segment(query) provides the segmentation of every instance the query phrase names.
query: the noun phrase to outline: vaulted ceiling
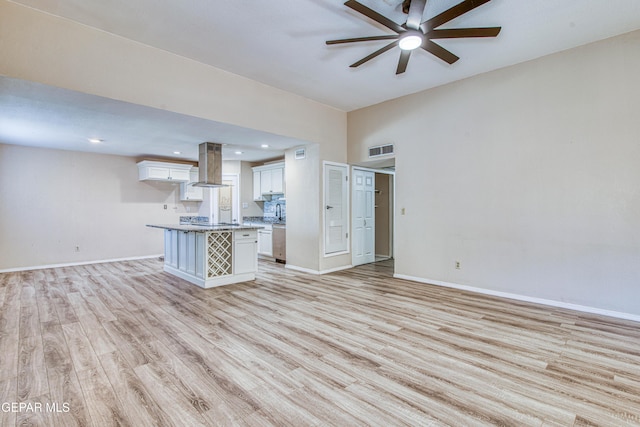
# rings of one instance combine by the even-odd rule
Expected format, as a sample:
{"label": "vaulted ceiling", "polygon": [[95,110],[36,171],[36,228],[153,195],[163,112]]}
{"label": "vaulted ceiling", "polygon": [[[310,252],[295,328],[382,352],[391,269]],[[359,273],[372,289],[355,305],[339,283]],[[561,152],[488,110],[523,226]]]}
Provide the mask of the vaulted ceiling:
{"label": "vaulted ceiling", "polygon": [[[440,44],[462,59],[450,65],[420,49],[413,54],[406,73],[395,75],[400,49],[395,48],[356,68],[348,66],[385,45],[386,40],[329,46],[324,41],[332,39],[393,34],[389,29],[343,5],[343,0],[281,0],[277,1],[235,0],[210,1],[134,0],[87,1],[83,0],[15,0],[15,2],[164,50],[348,111],[360,108],[550,54],[635,30],[640,28],[640,0],[493,0],[445,24],[442,28],[479,27],[503,27],[497,38],[441,40]],[[30,87],[4,78],[0,89],[0,111],[32,115],[34,120],[42,113],[33,99],[40,88],[44,90],[43,102],[55,102],[56,89]],[[363,4],[401,24],[407,19],[401,10],[402,0],[360,0]],[[169,126],[171,119],[123,105],[121,117],[116,114],[118,105],[108,105],[112,120],[125,120],[133,114],[140,114],[153,125],[157,119]],[[423,19],[427,19],[459,3],[462,0],[428,0]],[[227,127],[231,144],[243,142],[245,137],[256,141],[256,135]],[[173,129],[186,138],[199,138],[199,131],[189,132],[184,129]],[[214,124],[193,122],[193,129],[205,130]],[[85,97],[78,95],[74,100],[80,110]],[[282,147],[295,145],[299,141],[282,141]],[[42,117],[43,124],[54,122],[51,118]],[[141,134],[149,130],[140,125]]]}

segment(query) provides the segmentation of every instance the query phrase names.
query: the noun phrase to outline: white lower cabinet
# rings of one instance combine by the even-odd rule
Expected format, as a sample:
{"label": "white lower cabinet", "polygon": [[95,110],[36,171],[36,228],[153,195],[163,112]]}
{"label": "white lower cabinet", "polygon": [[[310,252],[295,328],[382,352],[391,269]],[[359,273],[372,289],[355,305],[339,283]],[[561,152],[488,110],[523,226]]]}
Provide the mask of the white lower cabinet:
{"label": "white lower cabinet", "polygon": [[268,256],[270,257],[273,256],[272,243],[272,230],[270,224],[266,229],[266,225],[264,229],[258,230],[258,254]]}
{"label": "white lower cabinet", "polygon": [[166,229],[165,232],[165,264],[170,266],[174,268],[178,268],[178,231],[174,230]]}
{"label": "white lower cabinet", "polygon": [[196,254],[198,251],[198,235],[200,235],[200,242],[204,241],[204,233],[200,232],[193,232],[171,230],[177,234],[177,256],[175,257],[177,260],[177,265],[172,266],[180,271],[190,274],[195,275],[196,271]]}
{"label": "white lower cabinet", "polygon": [[188,238],[189,232],[179,231],[177,236],[178,240],[178,269],[181,271],[187,271],[187,250]]}
{"label": "white lower cabinet", "polygon": [[257,259],[256,254],[257,238],[257,234],[255,230],[249,230],[251,231],[239,232],[241,231],[235,233],[234,247],[234,255],[233,259],[234,267],[234,274],[243,274],[257,271]]}
{"label": "white lower cabinet", "polygon": [[199,279],[205,279],[206,251],[206,234],[203,232],[194,232],[195,236],[195,247],[194,251],[195,263],[195,276]]}
{"label": "white lower cabinet", "polygon": [[203,234],[205,233],[189,232],[186,235],[186,262],[184,267],[184,271],[189,274],[195,275],[196,271],[196,266],[197,240],[196,238],[197,234]]}

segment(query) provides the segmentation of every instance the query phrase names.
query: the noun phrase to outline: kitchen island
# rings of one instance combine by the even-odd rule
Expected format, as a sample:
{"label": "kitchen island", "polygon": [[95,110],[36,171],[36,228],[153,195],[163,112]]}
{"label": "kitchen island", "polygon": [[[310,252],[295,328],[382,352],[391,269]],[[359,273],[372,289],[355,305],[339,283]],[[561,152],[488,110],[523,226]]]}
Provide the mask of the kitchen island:
{"label": "kitchen island", "polygon": [[210,225],[206,224],[182,224],[178,225],[162,224],[149,224],[148,227],[164,229],[164,271],[188,281],[203,288],[208,288],[246,281],[254,280],[257,269],[257,230],[263,227],[231,224]]}

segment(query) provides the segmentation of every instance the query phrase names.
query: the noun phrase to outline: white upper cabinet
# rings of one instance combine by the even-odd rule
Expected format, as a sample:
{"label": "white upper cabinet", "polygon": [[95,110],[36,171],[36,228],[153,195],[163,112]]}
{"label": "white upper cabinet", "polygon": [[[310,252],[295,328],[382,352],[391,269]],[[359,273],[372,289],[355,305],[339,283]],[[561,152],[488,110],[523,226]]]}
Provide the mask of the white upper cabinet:
{"label": "white upper cabinet", "polygon": [[[284,193],[284,167],[278,167],[269,171],[271,176],[270,179],[270,185],[267,191],[263,191],[263,193]],[[263,190],[267,189],[263,187]]]}
{"label": "white upper cabinet", "polygon": [[253,200],[256,201],[263,201],[264,199],[262,195],[261,188],[261,172],[259,171],[254,171],[253,174]]}
{"label": "white upper cabinet", "polygon": [[284,162],[277,163],[255,167],[253,169],[253,192],[254,200],[259,201],[264,200],[264,195],[281,194],[285,194],[284,166]]}
{"label": "white upper cabinet", "polygon": [[180,193],[180,197],[181,201],[202,201],[204,192],[203,191],[203,187],[198,187],[191,184],[198,182],[199,178],[199,169],[196,167],[192,167],[189,174],[190,175],[190,179],[188,183],[181,183]]}
{"label": "white upper cabinet", "polygon": [[137,163],[139,171],[139,181],[150,180],[176,182],[189,182],[190,176],[191,165],[185,164],[171,163],[145,160]]}

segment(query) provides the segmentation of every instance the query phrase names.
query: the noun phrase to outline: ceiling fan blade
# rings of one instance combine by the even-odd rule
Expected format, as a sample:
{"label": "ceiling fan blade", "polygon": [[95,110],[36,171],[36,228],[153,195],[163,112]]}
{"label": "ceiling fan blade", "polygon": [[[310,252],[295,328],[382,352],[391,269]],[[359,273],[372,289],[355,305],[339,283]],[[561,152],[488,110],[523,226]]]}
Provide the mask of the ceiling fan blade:
{"label": "ceiling fan blade", "polygon": [[354,68],[359,66],[370,60],[387,51],[396,46],[399,42],[395,41],[391,43],[376,51],[360,60],[355,63],[350,65],[350,67]]}
{"label": "ceiling fan blade", "polygon": [[490,27],[488,28],[470,28],[448,29],[437,29],[431,30],[428,34],[428,38],[433,39],[462,38],[485,37],[495,37],[501,32],[501,27]]}
{"label": "ceiling fan blade", "polygon": [[404,32],[404,30],[401,25],[399,25],[393,21],[375,11],[360,3],[355,0],[349,0],[344,3],[344,5],[368,17],[373,20],[398,33]]}
{"label": "ceiling fan blade", "polygon": [[398,39],[400,35],[384,35],[380,36],[361,37],[326,41],[326,44],[329,45],[347,43],[366,41],[385,40]]}
{"label": "ceiling fan blade", "polygon": [[452,64],[458,60],[459,60],[459,57],[449,51],[441,46],[435,43],[428,39],[425,39],[421,47],[428,52],[448,63]]}
{"label": "ceiling fan blade", "polygon": [[426,21],[421,24],[421,30],[425,33],[430,31],[474,9],[490,1],[491,0],[464,0],[464,1],[455,6],[454,6],[438,15]]}
{"label": "ceiling fan blade", "polygon": [[420,29],[420,26],[426,5],[427,0],[411,0],[409,11],[406,23],[406,27],[412,29],[416,30]]}
{"label": "ceiling fan blade", "polygon": [[396,72],[396,75],[403,73],[406,71],[407,65],[412,51],[410,50],[402,50],[401,53]]}

